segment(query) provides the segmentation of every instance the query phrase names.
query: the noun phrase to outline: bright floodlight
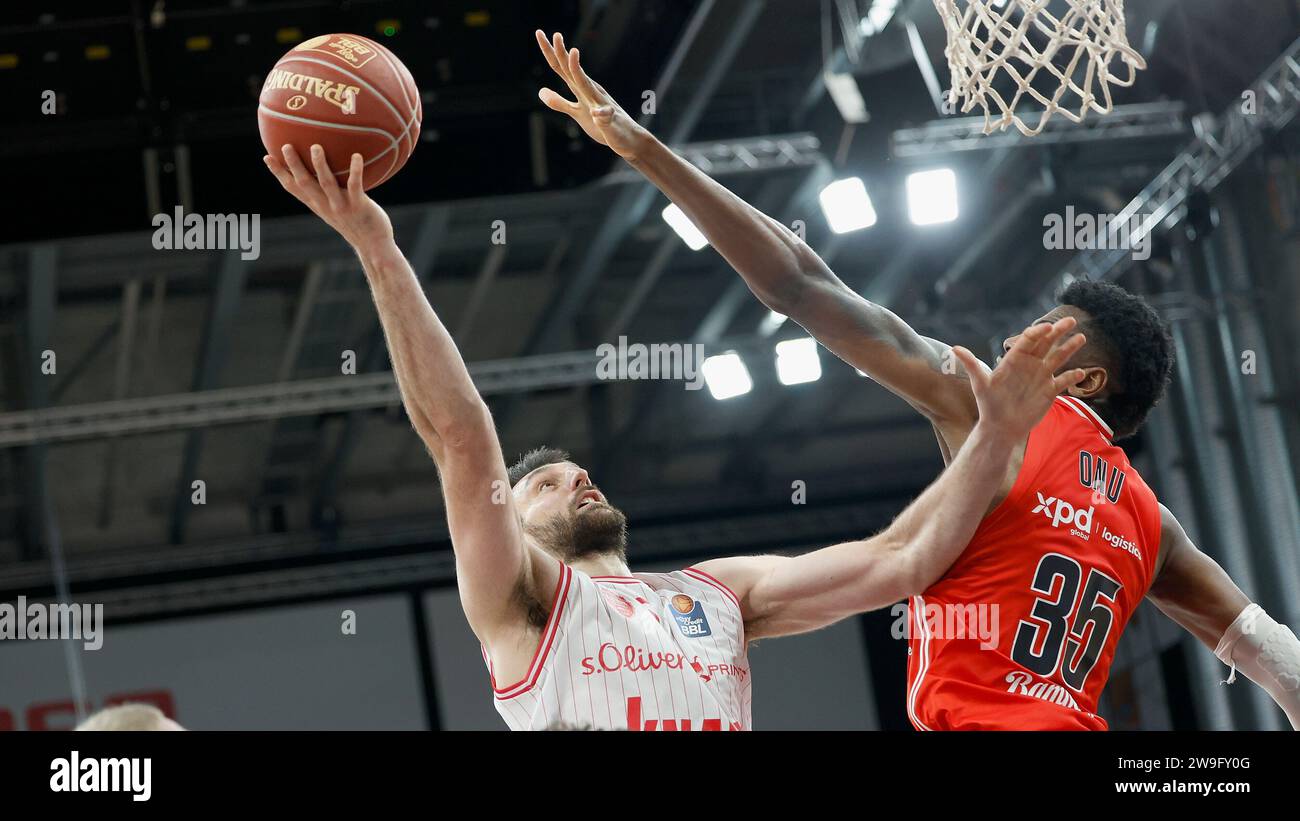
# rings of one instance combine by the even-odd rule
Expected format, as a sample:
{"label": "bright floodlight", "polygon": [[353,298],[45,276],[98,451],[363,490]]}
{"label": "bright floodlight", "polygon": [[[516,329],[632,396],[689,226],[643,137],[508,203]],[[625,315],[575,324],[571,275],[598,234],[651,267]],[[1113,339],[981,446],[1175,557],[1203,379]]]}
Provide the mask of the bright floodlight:
{"label": "bright floodlight", "polygon": [[743,395],[751,391],[753,383],[746,367],[739,355],[733,352],[707,357],[702,366],[703,373],[710,393],[717,400],[723,400]]}
{"label": "bright floodlight", "polygon": [[956,176],[952,169],[943,168],[934,170],[914,173],[907,178],[907,190],[910,216],[914,225],[930,225],[951,222],[957,219],[959,211],[958,204]]}
{"label": "bright floodlight", "polygon": [[781,342],[776,345],[776,364],[779,381],[785,385],[794,385],[817,381],[822,373],[816,342],[809,337]]}
{"label": "bright floodlight", "polygon": [[769,336],[777,331],[788,321],[788,317],[775,311],[771,311],[761,320],[760,327],[758,332],[760,336]]}
{"label": "bright floodlight", "polygon": [[871,227],[877,220],[877,216],[862,179],[855,177],[835,181],[823,189],[819,197],[823,211],[833,231],[842,234]]}
{"label": "bright floodlight", "polygon": [[708,240],[683,211],[675,204],[670,204],[662,213],[663,218],[673,229],[692,251],[698,251],[708,246]]}
{"label": "bright floodlight", "polygon": [[869,37],[878,33],[893,19],[899,0],[875,0],[866,17],[860,21],[860,31],[863,36]]}

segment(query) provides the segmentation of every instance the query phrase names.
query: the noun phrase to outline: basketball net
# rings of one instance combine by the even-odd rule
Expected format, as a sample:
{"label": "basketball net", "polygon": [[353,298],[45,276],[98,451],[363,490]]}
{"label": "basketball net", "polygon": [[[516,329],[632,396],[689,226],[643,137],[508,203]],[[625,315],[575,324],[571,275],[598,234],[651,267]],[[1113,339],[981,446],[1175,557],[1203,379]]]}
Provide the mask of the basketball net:
{"label": "basketball net", "polygon": [[[1111,86],[1131,87],[1138,71],[1147,68],[1143,57],[1129,46],[1126,35],[1123,0],[1056,0],[1058,7],[1069,10],[1057,17],[1047,10],[1053,0],[934,0],[947,29],[948,45],[945,52],[953,78],[948,100],[967,114],[978,106],[985,114],[985,135],[1013,124],[1026,136],[1037,136],[1057,112],[1076,124],[1083,121],[1089,110],[1105,115],[1112,110]],[[1023,113],[1030,120],[1039,115],[1037,125],[1030,126],[1016,112],[1017,106],[1035,100],[1043,110]],[[1125,80],[1111,73],[1111,64],[1117,56],[1128,69]]]}

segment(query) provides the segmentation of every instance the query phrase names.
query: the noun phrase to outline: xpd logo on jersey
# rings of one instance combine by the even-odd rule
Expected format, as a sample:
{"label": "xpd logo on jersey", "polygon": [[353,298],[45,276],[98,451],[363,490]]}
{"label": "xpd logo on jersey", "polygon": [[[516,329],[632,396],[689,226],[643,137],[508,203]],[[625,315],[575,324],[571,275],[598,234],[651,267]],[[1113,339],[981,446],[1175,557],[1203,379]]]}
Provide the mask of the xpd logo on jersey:
{"label": "xpd logo on jersey", "polygon": [[1076,508],[1067,501],[1053,497],[1045,497],[1042,492],[1037,492],[1038,503],[1031,513],[1041,513],[1052,522],[1053,527],[1071,526],[1071,533],[1086,540],[1090,538],[1092,521],[1095,510],[1092,506],[1086,508]]}
{"label": "xpd logo on jersey", "polygon": [[711,636],[711,629],[701,603],[684,594],[678,594],[671,597],[671,603],[673,610],[673,615],[681,632],[688,638],[695,638]]}

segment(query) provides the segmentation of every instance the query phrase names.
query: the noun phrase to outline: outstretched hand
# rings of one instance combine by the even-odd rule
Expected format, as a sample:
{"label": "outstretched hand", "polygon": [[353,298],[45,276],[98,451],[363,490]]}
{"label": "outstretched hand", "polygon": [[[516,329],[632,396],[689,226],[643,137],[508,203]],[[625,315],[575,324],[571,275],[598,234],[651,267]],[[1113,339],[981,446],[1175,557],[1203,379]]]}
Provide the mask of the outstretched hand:
{"label": "outstretched hand", "polygon": [[263,161],[286,190],[337,231],[358,251],[393,238],[392,226],[387,214],[363,190],[364,163],[361,154],[352,154],[346,187],[340,187],[319,144],[311,147],[312,170],[308,169],[291,145],[285,144],[281,149],[283,160],[268,153]]}
{"label": "outstretched hand", "polygon": [[952,351],[967,370],[979,410],[979,426],[1018,441],[1027,436],[1047,412],[1056,397],[1085,378],[1083,369],[1073,369],[1060,374],[1055,373],[1087,342],[1082,333],[1069,335],[1078,323],[1073,317],[1067,317],[1052,324],[1040,323],[1025,330],[1012,348],[991,372],[966,348],[954,347]]}
{"label": "outstretched hand", "polygon": [[638,145],[648,133],[620,107],[606,90],[588,76],[582,66],[578,49],[567,49],[562,35],[556,32],[549,41],[542,31],[538,30],[535,37],[549,65],[564,82],[575,100],[571,101],[549,88],[543,88],[538,95],[544,104],[553,110],[567,115],[580,125],[589,137],[630,161],[635,159]]}

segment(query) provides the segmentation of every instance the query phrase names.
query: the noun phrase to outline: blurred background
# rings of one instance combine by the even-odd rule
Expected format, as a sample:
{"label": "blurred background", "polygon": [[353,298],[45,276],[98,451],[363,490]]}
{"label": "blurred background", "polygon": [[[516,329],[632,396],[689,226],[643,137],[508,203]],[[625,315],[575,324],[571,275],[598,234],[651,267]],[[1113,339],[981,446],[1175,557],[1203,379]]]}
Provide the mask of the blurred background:
{"label": "blurred background", "polygon": [[[931,0],[443,0],[99,0],[93,3],[25,2],[0,5],[0,144],[9,194],[0,227],[0,600],[63,598],[106,604],[105,647],[84,653],[55,642],[0,642],[0,729],[63,729],[76,723],[77,701],[90,709],[125,699],[154,701],[191,729],[499,728],[479,650],[461,615],[436,474],[399,406],[375,312],[357,263],[345,244],[281,190],[262,165],[255,109],[264,74],[292,45],[318,33],[353,32],[381,40],[409,66],[424,96],[422,141],[402,173],[374,193],[492,407],[508,460],[541,443],[569,449],[629,519],[633,569],[673,568],[721,555],[808,549],[878,531],[942,469],[931,428],[914,410],[821,349],[777,345],[805,334],[762,307],[713,249],[692,250],[664,219],[665,198],[535,98],[553,80],[531,36],[535,28],[565,32],[594,76],[634,113],[654,90],[654,133],[755,205],[802,232],[846,282],[930,335],[992,357],[1003,339],[1051,306],[1053,292],[1072,277],[1111,278],[1147,295],[1172,325],[1180,357],[1174,385],[1142,434],[1124,444],[1138,468],[1199,544],[1278,620],[1300,625],[1300,369],[1300,142],[1292,119],[1300,106],[1300,2],[1278,0],[1128,0],[1129,39],[1150,64],[1110,117],[1054,125],[1040,137],[981,136],[982,119],[951,115],[942,23]],[[904,729],[906,644],[891,631],[898,614],[884,611],[753,648],[756,729]],[[1147,604],[1125,632],[1101,708],[1114,729],[1282,728],[1272,701],[1248,684],[1220,688],[1227,668]],[[750,389],[725,401],[670,381],[600,381],[593,351],[622,337],[641,343],[689,342],[739,354]],[[180,206],[188,213],[260,213],[261,258],[244,262],[237,251],[154,251],[150,218]],[[1044,216],[1119,211],[1154,215],[1152,258],[1044,247]],[[819,195],[834,181],[860,178],[858,198],[824,209]],[[356,613],[356,636],[339,630],[342,610]],[[346,351],[356,355],[356,375],[340,373]]]}

